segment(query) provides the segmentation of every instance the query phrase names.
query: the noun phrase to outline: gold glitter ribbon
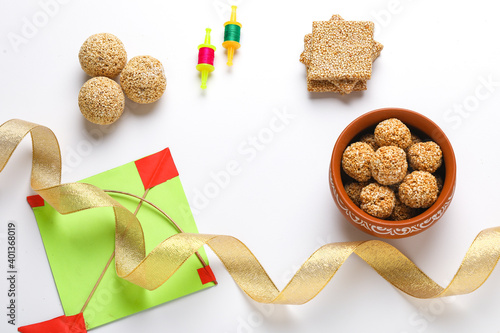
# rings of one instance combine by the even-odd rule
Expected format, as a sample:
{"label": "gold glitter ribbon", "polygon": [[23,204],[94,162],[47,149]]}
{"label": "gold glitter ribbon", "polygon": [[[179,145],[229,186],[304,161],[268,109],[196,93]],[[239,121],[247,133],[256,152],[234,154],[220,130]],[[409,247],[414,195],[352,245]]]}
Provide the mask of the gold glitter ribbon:
{"label": "gold glitter ribbon", "polygon": [[62,215],[89,209],[110,207],[114,209],[116,230],[115,236],[116,270],[119,276],[144,288],[152,290],[163,284],[200,247],[208,245],[220,259],[237,284],[246,294],[257,302],[281,304],[303,304],[315,297],[327,284],[350,255],[355,253],[391,284],[405,293],[418,298],[432,298],[470,293],[482,285],[492,272],[500,257],[500,227],[490,228],[480,232],[468,250],[455,276],[446,288],[441,287],[424,273],[410,260],[390,244],[376,240],[327,244],[320,248],[308,258],[283,290],[278,289],[250,250],[239,240],[231,236],[181,233],[168,238],[146,255],[143,230],[140,223],[133,214],[100,189],[89,184],[79,183],[61,184],[61,158],[58,142],[52,131],[48,128],[21,120],[10,120],[0,126],[0,170],[1,172],[19,143],[29,132],[32,136],[33,154],[31,187]]}

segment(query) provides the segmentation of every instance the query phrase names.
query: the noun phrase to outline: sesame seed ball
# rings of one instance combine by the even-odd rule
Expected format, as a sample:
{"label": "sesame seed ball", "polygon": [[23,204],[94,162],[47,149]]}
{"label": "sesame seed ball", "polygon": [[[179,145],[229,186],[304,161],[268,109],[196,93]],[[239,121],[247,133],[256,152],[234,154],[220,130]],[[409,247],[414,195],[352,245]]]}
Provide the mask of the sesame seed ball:
{"label": "sesame seed ball", "polygon": [[121,88],[115,81],[105,77],[97,77],[89,80],[84,84],[79,93],[78,100],[79,107],[81,112],[86,119],[96,124],[105,125],[113,123],[120,117],[123,112],[125,103],[125,98]]}
{"label": "sesame seed ball", "polygon": [[364,135],[360,138],[361,143],[362,142],[364,142],[370,145],[375,152],[379,147],[379,146],[376,142],[374,134],[371,134],[369,133]]}
{"label": "sesame seed ball", "polygon": [[395,146],[385,146],[378,149],[371,160],[371,165],[372,175],[375,180],[382,185],[392,185],[401,182],[404,178],[406,174],[408,166],[404,150]]}
{"label": "sesame seed ball", "polygon": [[84,42],[79,51],[79,59],[81,67],[87,74],[93,77],[100,76],[105,76],[110,78],[114,78],[121,72],[125,65],[127,60],[127,55],[123,43],[114,35],[107,33],[99,33],[91,36]]}
{"label": "sesame seed ball", "polygon": [[163,66],[160,61],[150,56],[136,56],[129,61],[123,70],[120,76],[120,83],[124,91],[128,98],[137,103],[143,104],[152,103],[158,100],[162,95],[166,88],[166,79]]}
{"label": "sesame seed ball", "polygon": [[344,186],[344,188],[348,196],[353,202],[358,208],[361,204],[361,197],[360,197],[362,189],[366,186],[367,186],[367,182],[352,182]]}
{"label": "sesame seed ball", "polygon": [[438,192],[438,186],[435,178],[431,173],[423,171],[415,171],[406,177],[399,187],[399,197],[402,203],[413,208],[428,208],[437,200]]}
{"label": "sesame seed ball", "polygon": [[360,196],[361,198],[361,209],[367,213],[375,217],[383,219],[388,218],[391,214],[394,208],[396,199],[394,192],[389,188],[385,186],[382,186],[376,183],[371,183],[362,189]]}
{"label": "sesame seed ball", "polygon": [[400,148],[405,149],[411,144],[411,133],[407,126],[398,119],[394,118],[390,118],[379,123],[376,127],[374,132],[375,140],[379,146],[396,146]]}
{"label": "sesame seed ball", "polygon": [[366,181],[370,179],[371,177],[370,161],[374,154],[373,150],[367,143],[359,142],[355,142],[346,148],[343,154],[342,159],[342,166],[344,171],[351,177],[360,182]]}
{"label": "sesame seed ball", "polygon": [[436,171],[440,167],[442,163],[442,152],[440,147],[436,143],[432,141],[424,142],[417,143],[411,146],[408,150],[408,158],[410,165],[414,170],[425,171],[432,173]]}
{"label": "sesame seed ball", "polygon": [[395,221],[400,221],[409,219],[418,215],[420,210],[407,206],[401,202],[397,196],[396,195],[396,199],[394,208],[392,213],[389,219]]}

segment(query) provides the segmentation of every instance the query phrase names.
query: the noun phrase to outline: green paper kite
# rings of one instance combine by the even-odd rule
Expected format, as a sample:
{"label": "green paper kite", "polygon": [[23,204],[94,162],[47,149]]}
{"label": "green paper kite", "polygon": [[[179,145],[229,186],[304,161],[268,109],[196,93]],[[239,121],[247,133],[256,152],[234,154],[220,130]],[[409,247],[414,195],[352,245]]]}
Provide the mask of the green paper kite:
{"label": "green paper kite", "polygon": [[[66,316],[71,316],[83,312],[86,328],[90,329],[217,284],[215,277],[207,264],[208,260],[204,251],[200,249],[199,254],[188,259],[182,267],[160,287],[153,291],[149,291],[118,277],[114,268],[114,239],[115,227],[112,209],[103,208],[93,209],[62,216],[38,195],[27,197],[36,218],[59,295]],[[183,232],[198,233],[197,228],[179,178],[170,150],[167,148],[160,152],[80,181],[94,185],[104,190],[112,190],[111,196],[132,212],[137,211],[137,216],[143,227],[147,253],[168,237],[179,232],[176,226],[163,215],[161,211],[169,215]],[[156,205],[160,210],[147,203]],[[145,198],[144,202],[137,198]]]}

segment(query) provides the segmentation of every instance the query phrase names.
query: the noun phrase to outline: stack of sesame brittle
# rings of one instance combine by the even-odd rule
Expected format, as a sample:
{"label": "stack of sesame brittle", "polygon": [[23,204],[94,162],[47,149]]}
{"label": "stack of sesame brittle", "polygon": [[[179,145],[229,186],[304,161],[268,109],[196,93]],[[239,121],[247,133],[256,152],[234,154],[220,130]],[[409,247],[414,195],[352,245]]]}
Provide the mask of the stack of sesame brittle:
{"label": "stack of sesame brittle", "polygon": [[373,40],[374,24],[369,21],[345,21],[339,15],[335,15],[328,21],[313,21],[313,32],[304,36],[304,49],[299,60],[306,65],[307,73],[307,87],[310,92],[336,92],[342,94],[348,94],[354,91],[366,90],[367,80],[371,79],[372,62],[380,55],[383,45]]}

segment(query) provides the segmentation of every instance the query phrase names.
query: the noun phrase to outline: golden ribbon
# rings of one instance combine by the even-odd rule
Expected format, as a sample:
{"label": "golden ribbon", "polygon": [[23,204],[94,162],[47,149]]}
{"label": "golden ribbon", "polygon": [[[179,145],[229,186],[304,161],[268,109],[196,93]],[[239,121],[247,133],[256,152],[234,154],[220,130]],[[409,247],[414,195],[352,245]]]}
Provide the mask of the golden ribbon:
{"label": "golden ribbon", "polygon": [[490,228],[480,232],[468,250],[457,273],[446,288],[441,287],[424,273],[410,260],[395,248],[385,242],[376,240],[327,244],[320,248],[308,258],[283,290],[278,289],[250,250],[239,240],[231,236],[181,233],[168,238],[146,255],[143,230],[140,223],[133,214],[100,189],[89,184],[79,183],[61,184],[61,158],[58,142],[52,131],[46,127],[20,120],[10,120],[0,126],[0,172],[20,142],[30,132],[32,137],[33,151],[31,187],[60,213],[65,214],[101,207],[112,207],[114,211],[116,230],[115,236],[116,270],[119,276],[144,288],[152,290],[163,284],[196,250],[207,244],[219,258],[240,288],[256,302],[282,304],[303,304],[315,297],[326,285],[352,253],[359,256],[391,284],[405,293],[418,298],[432,298],[470,293],[482,285],[492,272],[500,257],[500,227]]}

